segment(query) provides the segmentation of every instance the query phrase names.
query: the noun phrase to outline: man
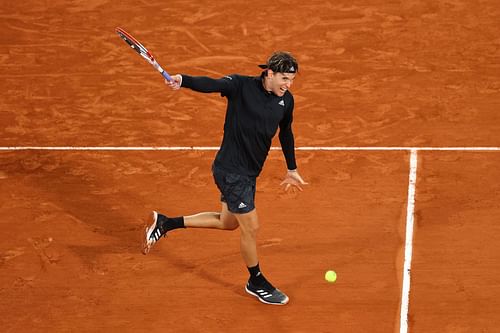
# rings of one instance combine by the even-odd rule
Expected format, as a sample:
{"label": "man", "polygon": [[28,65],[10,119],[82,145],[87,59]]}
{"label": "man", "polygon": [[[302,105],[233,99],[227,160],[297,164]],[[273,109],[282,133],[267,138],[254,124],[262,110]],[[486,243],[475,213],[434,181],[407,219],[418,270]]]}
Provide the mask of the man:
{"label": "man", "polygon": [[179,228],[212,228],[226,230],[234,230],[240,227],[240,242],[241,254],[250,274],[245,290],[266,304],[285,305],[289,299],[285,294],[271,284],[260,271],[256,244],[257,232],[259,228],[258,216],[254,205],[256,182],[256,178],[260,173],[271,146],[272,140],[279,126],[279,137],[288,170],[282,183],[287,191],[291,186],[302,190],[301,185],[306,184],[297,171],[294,148],[294,139],[292,128],[294,101],[292,94],[288,91],[297,74],[298,66],[296,59],[289,52],[274,52],[265,65],[259,65],[263,70],[260,76],[252,77],[235,74],[218,79],[185,75],[173,75],[171,81],[165,81],[174,91],[184,87],[203,93],[218,92],[228,99],[223,140],[212,167],[215,182],[221,193],[222,208],[220,213],[206,212],[193,215],[170,218],[157,212],[152,212],[150,224],[146,230],[143,253],[147,254],[155,243],[169,231]]}

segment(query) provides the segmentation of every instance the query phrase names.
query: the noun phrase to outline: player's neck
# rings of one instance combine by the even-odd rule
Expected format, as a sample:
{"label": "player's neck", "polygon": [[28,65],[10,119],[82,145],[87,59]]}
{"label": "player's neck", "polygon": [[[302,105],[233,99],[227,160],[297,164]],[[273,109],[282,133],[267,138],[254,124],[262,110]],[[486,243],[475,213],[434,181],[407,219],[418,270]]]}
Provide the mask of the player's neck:
{"label": "player's neck", "polygon": [[271,90],[270,84],[267,78],[268,77],[263,77],[262,80],[262,84],[265,91],[269,93],[272,93],[272,88]]}

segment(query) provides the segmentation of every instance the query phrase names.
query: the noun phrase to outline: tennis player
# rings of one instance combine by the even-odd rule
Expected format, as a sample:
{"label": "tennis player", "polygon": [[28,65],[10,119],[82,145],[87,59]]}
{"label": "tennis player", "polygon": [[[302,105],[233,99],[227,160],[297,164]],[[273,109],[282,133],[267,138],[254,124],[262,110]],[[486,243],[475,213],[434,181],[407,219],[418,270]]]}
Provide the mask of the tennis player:
{"label": "tennis player", "polygon": [[152,212],[150,224],[146,229],[143,251],[146,255],[158,240],[172,230],[180,228],[211,228],[225,230],[236,230],[239,226],[241,235],[240,246],[242,256],[250,274],[245,290],[265,304],[285,305],[289,300],[288,296],[274,286],[264,276],[260,270],[256,243],[259,221],[255,205],[256,180],[262,169],[271,146],[272,140],[279,127],[279,139],[286,162],[287,172],[281,184],[287,190],[295,188],[302,191],[302,185],[307,184],[300,175],[297,170],[294,148],[294,136],[292,130],[294,99],[289,90],[298,72],[298,62],[289,52],[274,52],[265,65],[259,65],[263,70],[260,76],[255,77],[233,74],[219,79],[181,74],[172,75],[173,81],[165,81],[174,91],[183,87],[204,93],[218,92],[228,100],[225,119],[223,140],[212,166],[214,180],[221,194],[222,207],[220,212],[203,212],[198,214],[171,218],[157,212]]}

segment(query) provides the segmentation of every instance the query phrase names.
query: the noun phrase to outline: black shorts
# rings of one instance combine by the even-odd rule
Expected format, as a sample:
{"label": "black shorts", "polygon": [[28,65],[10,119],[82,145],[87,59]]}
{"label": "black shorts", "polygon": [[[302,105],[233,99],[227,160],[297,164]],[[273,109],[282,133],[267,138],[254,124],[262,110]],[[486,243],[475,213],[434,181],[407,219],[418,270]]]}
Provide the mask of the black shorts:
{"label": "black shorts", "polygon": [[230,212],[240,214],[247,213],[255,209],[256,178],[228,172],[214,165],[212,167],[213,176],[216,184],[221,194],[221,201],[226,203]]}

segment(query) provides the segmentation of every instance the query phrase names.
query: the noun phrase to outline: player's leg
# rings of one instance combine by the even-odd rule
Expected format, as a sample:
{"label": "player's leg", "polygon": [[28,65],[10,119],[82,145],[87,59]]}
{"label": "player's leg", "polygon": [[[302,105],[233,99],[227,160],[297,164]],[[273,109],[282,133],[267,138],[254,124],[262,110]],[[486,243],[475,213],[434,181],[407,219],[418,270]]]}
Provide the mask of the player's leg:
{"label": "player's leg", "polygon": [[250,294],[254,295],[262,302],[267,304],[282,305],[287,304],[289,299],[284,293],[277,289],[265,278],[260,269],[257,251],[257,235],[259,228],[259,221],[256,209],[244,214],[235,214],[237,220],[240,226],[240,242],[241,254],[250,274],[250,277],[246,285],[245,290]]}
{"label": "player's leg", "polygon": [[213,171],[214,179],[221,193],[221,201],[226,203],[228,211],[236,218],[240,228],[240,247],[242,256],[250,274],[249,280],[245,288],[247,292],[257,297],[264,303],[281,305],[288,303],[288,297],[269,283],[261,272],[259,266],[257,251],[257,235],[259,228],[259,221],[255,205],[256,179],[257,178],[233,173],[214,166]]}
{"label": "player's leg", "polygon": [[229,211],[226,203],[222,201],[222,207],[220,213],[210,212],[205,212],[197,214],[184,217],[184,224],[186,228],[210,228],[224,230],[235,230],[239,226],[238,222],[233,214]]}
{"label": "player's leg", "polygon": [[223,171],[218,169],[213,166],[212,169],[214,180],[221,193],[222,208],[220,213],[214,212],[205,212],[193,215],[170,218],[157,212],[152,212],[145,234],[145,239],[143,243],[143,253],[147,254],[155,243],[169,231],[174,229],[190,227],[193,228],[212,228],[226,230],[235,230],[239,225],[237,221],[226,202],[223,189],[231,188],[232,184],[227,184],[226,179],[227,174]]}
{"label": "player's leg", "polygon": [[234,215],[238,222],[240,227],[240,248],[243,259],[247,267],[253,267],[258,264],[257,245],[257,234],[259,227],[259,223],[258,219],[257,210],[253,209],[252,211],[247,213]]}
{"label": "player's leg", "polygon": [[223,230],[235,230],[239,225],[234,215],[229,211],[226,203],[222,201],[222,208],[220,213],[214,212],[204,212],[192,215],[170,218],[155,211],[152,212],[145,234],[145,239],[143,243],[143,253],[147,254],[155,243],[162,237],[166,235],[169,231],[180,228],[207,228]]}

